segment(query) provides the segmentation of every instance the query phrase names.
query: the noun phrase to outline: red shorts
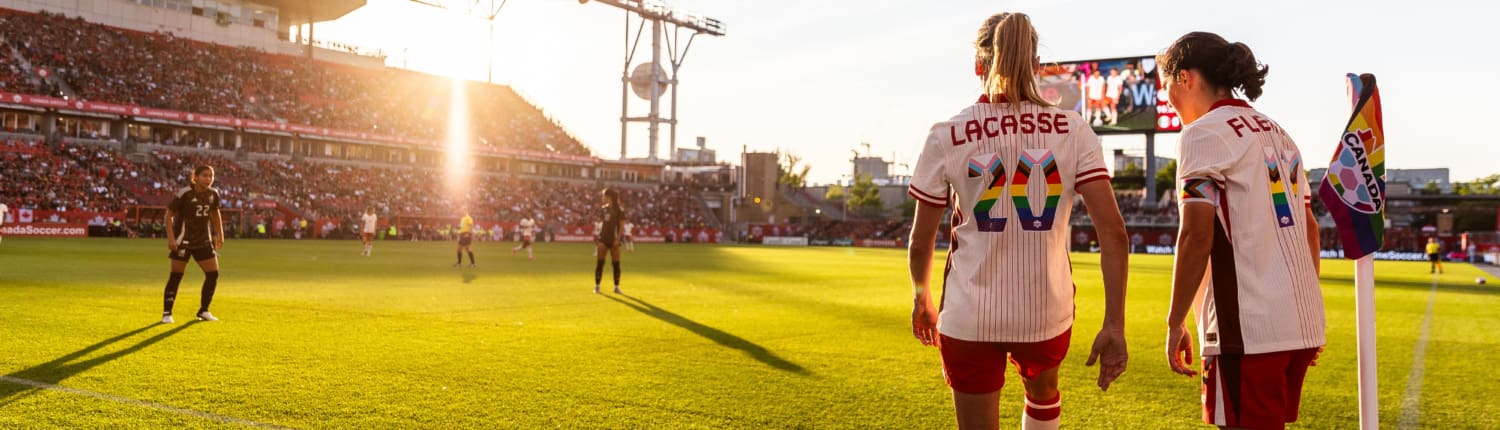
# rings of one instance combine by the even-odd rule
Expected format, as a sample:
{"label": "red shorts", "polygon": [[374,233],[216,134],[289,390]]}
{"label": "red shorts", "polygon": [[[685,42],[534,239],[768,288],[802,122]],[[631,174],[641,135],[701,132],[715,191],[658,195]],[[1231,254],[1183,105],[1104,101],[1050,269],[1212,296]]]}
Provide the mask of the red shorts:
{"label": "red shorts", "polygon": [[1204,421],[1212,425],[1258,429],[1284,429],[1286,424],[1297,421],[1302,385],[1308,368],[1317,355],[1317,348],[1246,355],[1235,354],[1203,357],[1203,385]]}
{"label": "red shorts", "polygon": [[1015,365],[1023,379],[1036,379],[1042,372],[1058,367],[1066,356],[1070,340],[1071,329],[1049,340],[1031,343],[975,342],[956,339],[946,336],[940,336],[939,345],[946,380],[954,391],[972,394],[983,394],[999,391],[1004,384],[1006,358]]}

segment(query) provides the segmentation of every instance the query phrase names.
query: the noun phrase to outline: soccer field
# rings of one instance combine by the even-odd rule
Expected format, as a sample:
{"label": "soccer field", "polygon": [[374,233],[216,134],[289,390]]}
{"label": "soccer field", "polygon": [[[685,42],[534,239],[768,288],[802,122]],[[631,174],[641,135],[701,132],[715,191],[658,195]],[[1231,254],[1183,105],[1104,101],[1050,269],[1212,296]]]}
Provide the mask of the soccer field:
{"label": "soccer field", "polygon": [[[0,250],[0,428],[894,428],[951,428],[955,424],[936,349],[921,347],[909,334],[910,293],[903,250],[647,244],[624,256],[624,295],[604,294],[591,293],[593,261],[587,244],[538,244],[536,262],[509,253],[512,243],[477,243],[478,269],[452,268],[453,243],[377,242],[373,257],[360,257],[358,241],[231,241],[221,253],[222,274],[213,309],[220,323],[187,322],[197,303],[202,271],[191,265],[179,295],[176,325],[157,325],[168,265],[162,240],[78,240],[5,238]],[[1398,428],[1405,412],[1418,428],[1500,428],[1500,372],[1486,363],[1500,355],[1500,287],[1473,285],[1480,270],[1455,262],[1443,276],[1428,275],[1426,263],[1379,262],[1377,296],[1382,428]],[[1171,260],[1166,256],[1132,255],[1127,313],[1131,366],[1106,394],[1093,384],[1098,370],[1082,366],[1104,307],[1096,255],[1076,254],[1078,317],[1062,376],[1064,426],[1074,428],[1201,428],[1198,381],[1170,373],[1162,352]],[[1308,376],[1299,428],[1356,429],[1358,417],[1352,263],[1325,260],[1323,280],[1330,336],[1327,350]],[[1019,428],[1020,385],[1012,367],[1002,399],[1002,426]],[[1422,341],[1425,360],[1412,363]],[[1409,377],[1420,374],[1421,384],[1408,388]]]}

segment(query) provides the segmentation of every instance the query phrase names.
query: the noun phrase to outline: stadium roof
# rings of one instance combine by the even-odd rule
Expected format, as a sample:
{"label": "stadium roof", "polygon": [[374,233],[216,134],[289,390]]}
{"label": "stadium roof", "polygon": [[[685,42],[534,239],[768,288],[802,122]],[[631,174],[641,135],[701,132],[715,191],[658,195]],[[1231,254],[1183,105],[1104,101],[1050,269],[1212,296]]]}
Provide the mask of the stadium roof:
{"label": "stadium roof", "polygon": [[334,20],[366,5],[366,0],[258,0],[255,2],[278,8],[280,15],[290,20],[286,22],[305,22],[309,19],[313,22],[320,22]]}

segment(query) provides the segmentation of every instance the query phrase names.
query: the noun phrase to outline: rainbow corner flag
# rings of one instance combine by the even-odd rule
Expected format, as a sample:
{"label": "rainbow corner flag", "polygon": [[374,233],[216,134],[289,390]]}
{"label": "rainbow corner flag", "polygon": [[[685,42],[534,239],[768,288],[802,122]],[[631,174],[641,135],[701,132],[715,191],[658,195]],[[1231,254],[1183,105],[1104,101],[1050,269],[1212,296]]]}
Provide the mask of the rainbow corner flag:
{"label": "rainbow corner flag", "polygon": [[1357,259],[1380,250],[1383,242],[1385,197],[1385,162],[1383,127],[1379,95],[1374,75],[1368,74],[1358,75],[1348,74],[1347,79],[1353,110],[1318,192],[1320,198],[1337,224],[1345,258]]}

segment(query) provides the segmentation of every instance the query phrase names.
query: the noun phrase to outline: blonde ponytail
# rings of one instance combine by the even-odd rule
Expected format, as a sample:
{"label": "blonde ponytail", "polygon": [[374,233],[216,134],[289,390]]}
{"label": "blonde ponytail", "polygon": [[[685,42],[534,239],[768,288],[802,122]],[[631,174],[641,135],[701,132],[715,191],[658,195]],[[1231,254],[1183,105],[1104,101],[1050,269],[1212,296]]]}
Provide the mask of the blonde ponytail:
{"label": "blonde ponytail", "polygon": [[[1034,61],[1037,57],[1038,36],[1027,15],[1022,13],[1010,13],[993,16],[986,22],[986,26],[995,21],[990,46],[977,48],[989,51],[985,84],[985,92],[989,95],[991,100],[997,100],[997,95],[1005,95],[1010,103],[1017,104],[1024,101],[1043,106],[1052,106],[1052,104],[1040,96],[1039,85],[1035,75]],[[1001,17],[996,23],[995,17]]]}

